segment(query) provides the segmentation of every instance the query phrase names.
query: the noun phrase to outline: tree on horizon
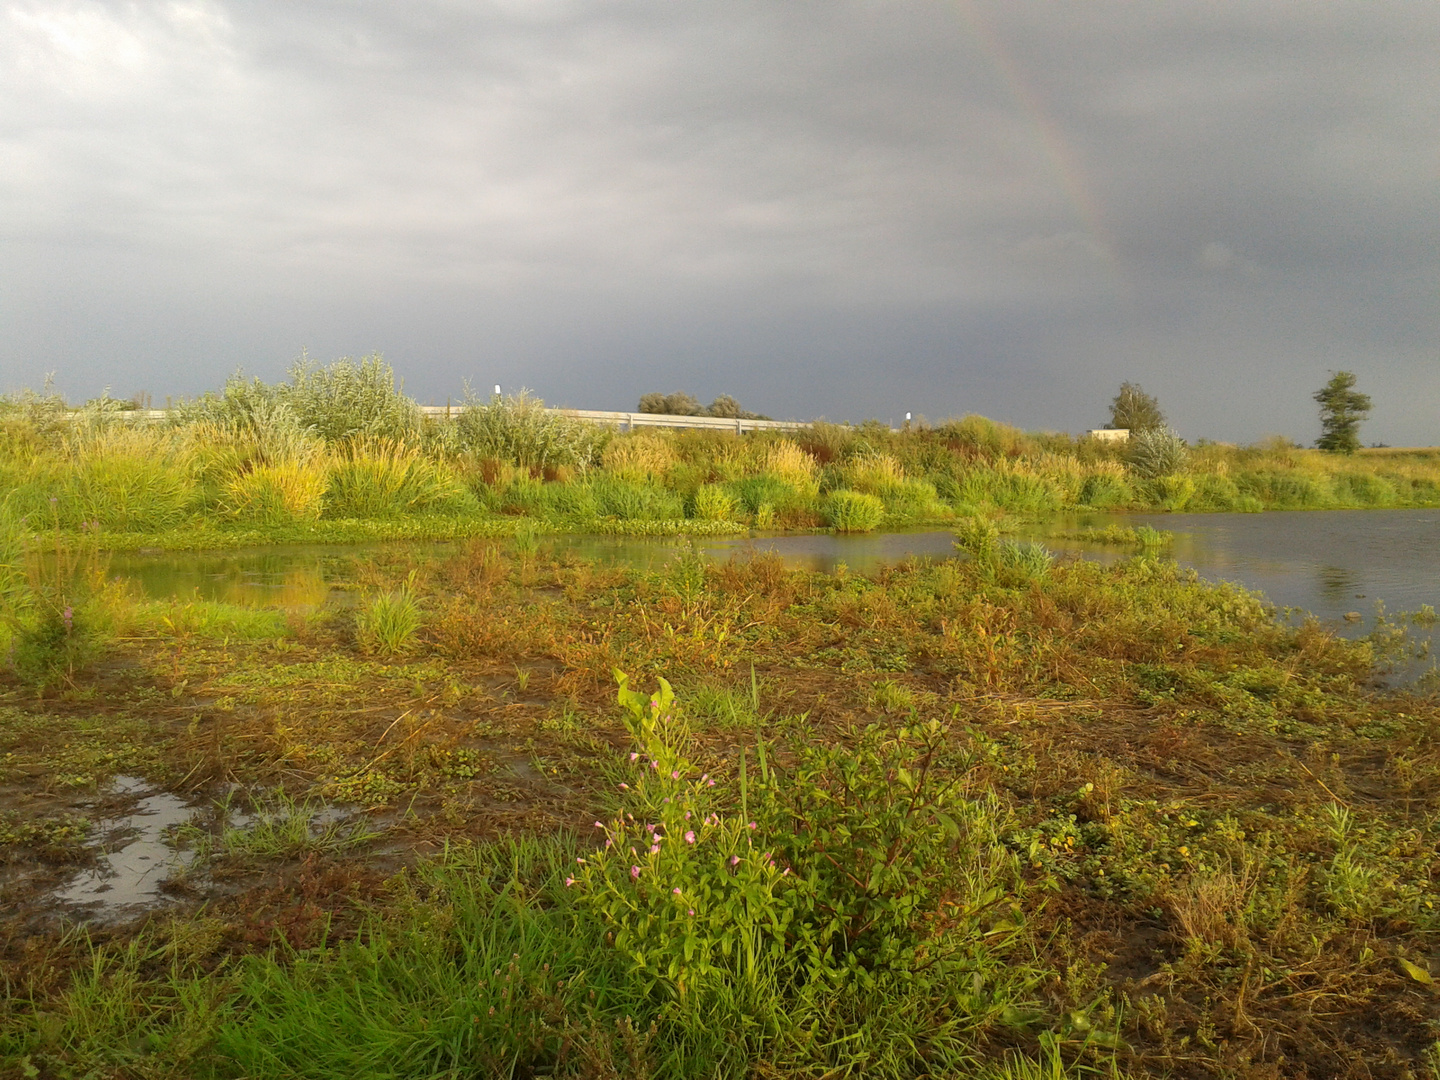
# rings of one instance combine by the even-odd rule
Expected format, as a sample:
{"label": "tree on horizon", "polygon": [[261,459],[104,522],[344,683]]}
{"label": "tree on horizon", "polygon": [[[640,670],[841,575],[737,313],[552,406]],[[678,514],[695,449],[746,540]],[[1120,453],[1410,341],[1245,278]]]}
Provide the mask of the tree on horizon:
{"label": "tree on horizon", "polygon": [[1371,396],[1355,391],[1356,375],[1347,371],[1332,372],[1332,378],[1312,396],[1320,407],[1322,434],[1315,445],[1322,450],[1353,455],[1360,447],[1358,429],[1371,409]]}
{"label": "tree on horizon", "polygon": [[1155,397],[1144,392],[1139,384],[1125,381],[1111,404],[1111,428],[1129,429],[1133,434],[1165,427],[1166,419]]}

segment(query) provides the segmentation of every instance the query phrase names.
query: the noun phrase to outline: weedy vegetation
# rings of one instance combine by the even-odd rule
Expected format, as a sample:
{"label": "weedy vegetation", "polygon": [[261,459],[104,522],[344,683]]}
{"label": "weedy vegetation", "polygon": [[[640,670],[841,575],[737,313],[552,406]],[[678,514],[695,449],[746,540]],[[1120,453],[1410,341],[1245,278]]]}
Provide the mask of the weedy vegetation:
{"label": "weedy vegetation", "polygon": [[[148,426],[105,399],[71,417],[53,396],[23,395],[0,402],[0,1068],[20,1077],[986,1077],[1422,1077],[1440,1064],[1436,942],[1440,929],[1440,705],[1431,691],[1381,689],[1375,674],[1435,612],[1383,617],[1361,642],[1281,620],[1260,595],[1202,581],[1164,557],[1168,533],[1111,525],[1073,538],[1116,548],[1114,563],[1064,561],[1006,534],[1012,519],[1068,507],[1243,509],[1440,504],[1440,458],[1421,453],[1173,444],[1157,419],[1154,454],[1012,429],[978,417],[899,431],[820,424],[782,436],[585,429],[522,398],[466,400],[448,425],[423,420],[378,358],[298,369],[280,387],[242,378]],[[651,570],[555,554],[559,530],[668,536],[760,528],[863,530],[942,521],[957,534],[954,558],[908,561],[867,574],[795,571],[771,556],[710,562],[688,545]],[[267,608],[192,595],[150,599],[109,572],[112,549],[394,539],[331,558],[325,588],[279,588]],[[63,889],[127,841],[103,824],[131,812],[138,796],[123,776],[183,798],[197,816],[166,836],[177,854],[158,900],[136,907],[76,907]]]}
{"label": "weedy vegetation", "polygon": [[[1109,539],[1138,553],[1113,564],[1053,561],[1041,547],[1008,542],[985,515],[961,519],[955,559],[907,562],[867,576],[790,571],[772,557],[713,564],[690,551],[648,572],[553,555],[535,539],[476,539],[424,554],[403,544],[335,563],[349,600],[285,612],[196,599],[147,600],[106,579],[103,551],[54,547],[15,525],[5,547],[5,627],[17,643],[63,598],[89,643],[48,667],[9,660],[0,690],[0,852],[6,868],[0,1056],[25,1076],[204,1076],[1202,1076],[1426,1075],[1440,1039],[1434,986],[1440,769],[1435,698],[1374,688],[1374,664],[1415,619],[1390,618],[1375,641],[1343,642],[1316,625],[1286,626],[1257,595],[1197,580],[1127,533]],[[97,806],[124,810],[109,781],[136,775],[203,808],[171,839],[192,861],[172,874],[167,901],[84,931],[53,891],[97,857]]]}
{"label": "weedy vegetation", "polygon": [[976,416],[892,430],[873,422],[847,427],[821,423],[786,433],[644,430],[624,434],[549,411],[529,393],[484,399],[468,392],[447,418],[425,418],[380,357],[321,365],[303,357],[285,382],[274,385],[236,375],[220,391],[174,406],[163,421],[151,421],[105,397],[72,412],[54,395],[27,393],[0,398],[0,489],[10,513],[34,525],[100,533],[107,547],[207,547],[272,542],[464,537],[507,533],[519,517],[549,530],[657,535],[706,534],[762,529],[861,532],[985,516],[1045,516],[1060,510],[1244,511],[1248,510],[1440,506],[1440,452],[1372,450],[1343,454],[1304,450],[1281,438],[1248,447],[1186,442],[1157,420],[1116,444],[1052,433],[1028,433]]}

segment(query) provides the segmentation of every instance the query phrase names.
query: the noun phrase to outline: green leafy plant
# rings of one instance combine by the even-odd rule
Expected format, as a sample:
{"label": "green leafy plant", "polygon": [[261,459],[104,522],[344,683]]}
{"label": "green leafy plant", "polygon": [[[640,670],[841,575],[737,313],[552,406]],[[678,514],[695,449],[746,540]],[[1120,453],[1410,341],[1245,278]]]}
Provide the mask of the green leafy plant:
{"label": "green leafy plant", "polygon": [[[735,791],[727,792],[685,756],[688,733],[669,683],[662,679],[655,694],[638,693],[618,671],[619,699],[634,744],[620,814],[598,825],[604,846],[581,858],[567,884],[578,891],[578,903],[601,920],[647,990],[683,1003],[726,996],[768,1006],[756,1020],[781,1032],[813,1032],[838,1010],[859,1026],[867,1057],[885,1073],[915,1055],[955,1053],[961,1041],[992,1024],[1015,1020],[1031,977],[1014,952],[1022,934],[1017,896],[1023,885],[1016,859],[999,840],[1005,816],[993,800],[968,798],[961,784],[965,762],[945,762],[950,733],[938,723],[857,733],[851,749],[796,747],[797,764],[782,773],[763,741],[756,746],[756,773],[742,752]],[[903,1039],[887,1017],[863,1017],[876,994],[921,1012],[908,1018]],[[824,1041],[807,1045],[805,1056],[826,1058]]]}
{"label": "green leafy plant", "polygon": [[290,371],[290,382],[278,389],[279,397],[293,409],[301,425],[313,431],[327,442],[335,443],[359,437],[400,440],[416,435],[421,430],[421,415],[415,401],[404,395],[391,367],[376,353],[357,361],[342,358],[321,366],[303,355]]}
{"label": "green leafy plant", "polygon": [[735,518],[737,511],[737,502],[721,485],[704,484],[697,489],[693,497],[693,517],[700,520],[711,521],[729,521]]}

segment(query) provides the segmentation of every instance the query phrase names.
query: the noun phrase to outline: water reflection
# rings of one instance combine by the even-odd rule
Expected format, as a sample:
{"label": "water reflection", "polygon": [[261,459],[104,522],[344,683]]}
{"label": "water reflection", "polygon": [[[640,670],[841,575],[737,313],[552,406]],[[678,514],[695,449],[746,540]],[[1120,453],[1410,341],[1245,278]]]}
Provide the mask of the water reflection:
{"label": "water reflection", "polygon": [[331,583],[350,551],[344,548],[314,547],[282,547],[217,553],[167,553],[162,555],[122,554],[111,558],[110,573],[131,582],[144,596],[151,598],[193,597],[241,605],[307,610],[323,605],[331,591]]}
{"label": "water reflection", "polygon": [[1343,603],[1355,596],[1354,590],[1360,586],[1360,578],[1354,571],[1347,568],[1328,565],[1318,567],[1317,578],[1317,587],[1322,595],[1338,604]]}

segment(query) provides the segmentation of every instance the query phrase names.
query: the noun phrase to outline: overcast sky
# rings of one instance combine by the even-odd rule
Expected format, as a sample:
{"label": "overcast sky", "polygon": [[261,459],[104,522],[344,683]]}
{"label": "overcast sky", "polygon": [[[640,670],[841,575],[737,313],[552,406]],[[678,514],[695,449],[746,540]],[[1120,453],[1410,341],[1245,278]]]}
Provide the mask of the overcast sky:
{"label": "overcast sky", "polygon": [[75,3],[0,1],[0,391],[40,385],[48,371],[66,395],[186,395],[219,385],[234,368],[277,379],[304,348],[317,360],[380,351],[420,399],[441,402],[473,386],[531,387],[554,405],[632,409],[641,392],[686,389],[705,400],[724,392],[771,416],[898,419],[908,410],[936,419],[974,411],[1029,427],[1075,431],[1101,424],[1121,380],[1141,382],[1185,436],[1245,441],[1280,432],[1309,443],[1319,432],[1311,395],[1332,368],[1353,370],[1376,404],[1363,438],[1395,444],[1440,444],[1440,3],[1423,0],[1164,0],[962,0],[958,2],[743,0]]}

